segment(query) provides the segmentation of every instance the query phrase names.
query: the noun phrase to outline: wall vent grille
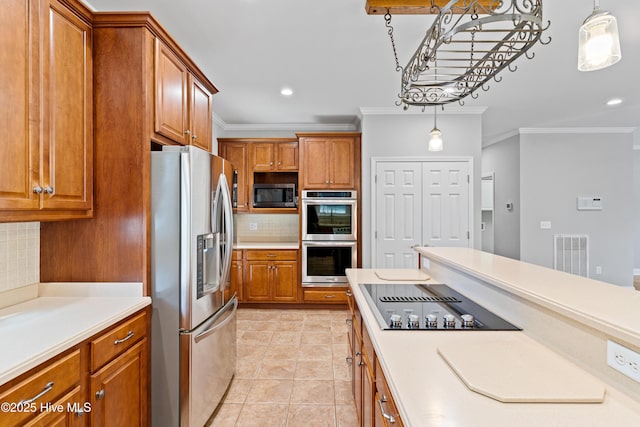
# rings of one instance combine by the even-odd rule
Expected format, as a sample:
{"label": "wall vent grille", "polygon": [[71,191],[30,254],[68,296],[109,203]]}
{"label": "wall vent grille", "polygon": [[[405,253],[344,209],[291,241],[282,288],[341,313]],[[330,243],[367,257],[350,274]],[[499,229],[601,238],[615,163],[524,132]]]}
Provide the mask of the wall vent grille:
{"label": "wall vent grille", "polygon": [[585,277],[589,277],[589,235],[584,235],[555,234],[554,237],[554,269]]}

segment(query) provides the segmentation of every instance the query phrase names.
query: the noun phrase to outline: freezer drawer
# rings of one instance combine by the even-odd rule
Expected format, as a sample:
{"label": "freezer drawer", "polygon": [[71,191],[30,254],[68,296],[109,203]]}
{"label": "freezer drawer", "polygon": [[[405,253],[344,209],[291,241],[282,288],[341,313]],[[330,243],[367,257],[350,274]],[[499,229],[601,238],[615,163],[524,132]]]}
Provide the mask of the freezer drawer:
{"label": "freezer drawer", "polygon": [[200,327],[189,333],[181,333],[181,367],[180,382],[181,404],[180,426],[200,426],[204,425],[216,408],[226,391],[234,374],[236,361],[236,323],[237,299],[234,297]]}

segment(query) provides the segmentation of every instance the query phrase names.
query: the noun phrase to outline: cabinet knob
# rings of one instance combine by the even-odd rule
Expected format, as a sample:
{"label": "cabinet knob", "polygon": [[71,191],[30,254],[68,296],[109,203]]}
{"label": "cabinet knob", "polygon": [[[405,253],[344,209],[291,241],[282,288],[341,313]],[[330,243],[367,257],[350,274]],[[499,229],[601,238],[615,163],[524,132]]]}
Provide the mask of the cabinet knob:
{"label": "cabinet knob", "polygon": [[192,140],[197,140],[197,135],[194,134],[192,137]]}
{"label": "cabinet knob", "polygon": [[95,395],[97,399],[103,399],[105,395],[105,391],[106,390],[102,389],[97,392],[96,393]]}
{"label": "cabinet knob", "polygon": [[329,184],[333,184],[333,181],[331,180],[330,179]]}
{"label": "cabinet knob", "polygon": [[272,166],[273,166],[273,161],[269,163],[271,167]]}
{"label": "cabinet knob", "polygon": [[54,193],[54,188],[50,186],[48,186],[44,188],[44,192],[51,195],[52,194]]}
{"label": "cabinet knob", "polygon": [[184,133],[186,135],[190,135],[191,131],[190,133],[190,130],[185,130]]}
{"label": "cabinet knob", "polygon": [[329,180],[327,180],[326,179],[325,184],[329,184]]}
{"label": "cabinet knob", "polygon": [[40,186],[37,186],[33,187],[33,193],[38,194],[44,193],[43,192],[43,188]]}
{"label": "cabinet knob", "polygon": [[279,167],[282,163],[281,162],[281,161],[278,161],[277,165],[278,164]]}

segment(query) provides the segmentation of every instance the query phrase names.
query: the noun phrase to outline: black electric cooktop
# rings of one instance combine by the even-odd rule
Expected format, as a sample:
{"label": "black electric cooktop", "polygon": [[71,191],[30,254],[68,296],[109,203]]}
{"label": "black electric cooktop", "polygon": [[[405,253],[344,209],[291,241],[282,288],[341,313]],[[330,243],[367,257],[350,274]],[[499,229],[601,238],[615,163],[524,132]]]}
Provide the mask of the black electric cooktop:
{"label": "black electric cooktop", "polygon": [[453,331],[486,330],[522,330],[444,284],[417,284],[401,283],[399,284],[360,284],[361,289],[381,328],[385,330],[449,330]]}

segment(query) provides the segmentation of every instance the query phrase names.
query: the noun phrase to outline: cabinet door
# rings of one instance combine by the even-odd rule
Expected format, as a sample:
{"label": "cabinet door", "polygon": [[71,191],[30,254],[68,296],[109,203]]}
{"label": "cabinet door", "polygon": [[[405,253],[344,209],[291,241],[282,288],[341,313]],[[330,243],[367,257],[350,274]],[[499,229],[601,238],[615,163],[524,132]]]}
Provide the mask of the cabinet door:
{"label": "cabinet door", "polygon": [[37,73],[37,49],[31,49],[32,43],[38,41],[38,29],[37,14],[38,0],[27,1],[21,0],[3,0],[0,16],[0,60],[3,64],[0,68],[0,80],[3,86],[0,98],[0,129],[4,137],[0,145],[0,159],[4,159],[0,168],[0,209],[37,209],[39,205],[39,196],[33,193],[33,178],[37,183],[39,167],[39,116],[38,111],[39,99]]}
{"label": "cabinet door", "polygon": [[298,142],[284,142],[275,144],[276,150],[276,164],[277,170],[284,171],[298,171],[299,167],[298,162],[299,158],[298,151]]}
{"label": "cabinet door", "polygon": [[190,94],[191,98],[189,115],[191,123],[190,125],[191,135],[191,144],[207,151],[211,153],[212,147],[212,96],[200,82],[192,76],[190,76]]}
{"label": "cabinet door", "polygon": [[239,301],[242,301],[243,277],[243,264],[242,260],[234,260],[231,262],[230,279],[230,286],[225,292],[225,301],[228,301],[231,296],[235,293]]}
{"label": "cabinet door", "polygon": [[330,175],[329,180],[330,188],[338,188],[351,189],[355,187],[355,144],[353,138],[336,138],[329,141],[330,162],[329,160]]}
{"label": "cabinet door", "polygon": [[271,273],[271,263],[264,261],[247,261],[247,280],[244,289],[244,296],[246,301],[268,301],[270,298],[269,285]]}
{"label": "cabinet door", "polygon": [[190,142],[188,126],[188,102],[187,98],[188,84],[188,72],[185,66],[160,40],[156,38],[155,47],[155,82],[156,86],[155,113],[155,132],[181,144],[186,144]]}
{"label": "cabinet door", "polygon": [[284,302],[297,302],[297,262],[287,261],[278,261],[273,263],[272,273],[273,281],[272,285],[273,293],[273,301]]}
{"label": "cabinet door", "polygon": [[85,403],[85,399],[78,386],[61,399],[51,405],[51,410],[42,413],[32,420],[24,425],[24,427],[80,427],[85,425],[85,419],[89,416],[84,414],[91,409]]}
{"label": "cabinet door", "polygon": [[236,143],[222,142],[220,145],[220,155],[231,163],[234,171],[237,175],[237,204],[236,211],[247,211],[249,207],[248,204],[249,197],[247,173],[248,169],[248,147],[246,143]]}
{"label": "cabinet door", "polygon": [[360,422],[359,426],[366,426],[362,423],[363,395],[363,366],[362,343],[361,337],[356,333],[354,337],[354,356],[353,385],[354,397],[357,415]]}
{"label": "cabinet door", "polygon": [[90,381],[91,413],[91,426],[137,427],[147,425],[147,410],[148,406],[147,391],[147,340],[146,338],[91,376]]}
{"label": "cabinet door", "polygon": [[362,367],[362,373],[363,377],[362,384],[363,389],[362,394],[362,426],[374,426],[374,408],[375,386],[375,382],[373,376],[372,369],[367,362],[368,358],[362,358],[365,363]]}
{"label": "cabinet door", "polygon": [[90,209],[92,205],[93,185],[92,120],[93,92],[92,51],[91,28],[84,22],[70,12],[57,0],[41,0],[46,7],[47,17],[43,26],[44,32],[44,54],[42,60],[44,75],[44,109],[42,155],[43,162],[40,185],[44,190],[42,197],[42,207],[49,209]]}
{"label": "cabinet door", "polygon": [[251,164],[253,171],[271,171],[275,170],[275,160],[274,143],[251,143]]}
{"label": "cabinet door", "polygon": [[304,147],[301,151],[303,154],[302,162],[304,166],[303,170],[302,189],[321,189],[329,187],[329,156],[327,139],[306,138],[303,143]]}

